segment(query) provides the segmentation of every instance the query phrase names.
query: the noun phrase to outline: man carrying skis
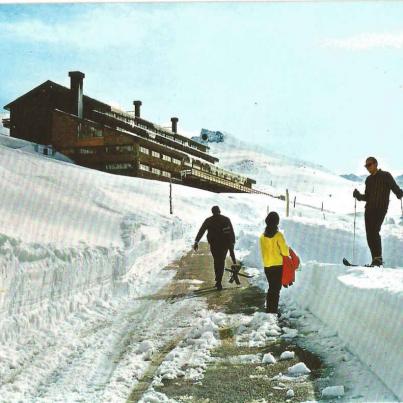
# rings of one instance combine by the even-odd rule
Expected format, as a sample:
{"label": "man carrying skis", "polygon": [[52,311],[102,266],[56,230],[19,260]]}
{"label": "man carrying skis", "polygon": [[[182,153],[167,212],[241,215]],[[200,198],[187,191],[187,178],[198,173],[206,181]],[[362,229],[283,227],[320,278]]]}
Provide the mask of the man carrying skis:
{"label": "man carrying skis", "polygon": [[379,233],[387,211],[389,203],[390,189],[394,192],[398,199],[402,199],[403,192],[396,183],[391,174],[378,168],[378,163],[375,157],[367,157],[365,165],[370,174],[365,181],[365,193],[361,194],[357,189],[354,190],[353,197],[360,201],[366,201],[365,210],[365,222],[367,241],[371,252],[372,258],[371,266],[380,266],[383,264],[381,238]]}
{"label": "man carrying skis", "polygon": [[198,244],[207,229],[207,239],[210,246],[210,250],[214,260],[214,264],[216,287],[218,291],[222,290],[222,280],[225,264],[225,259],[229,249],[232,251],[231,256],[234,261],[233,249],[235,242],[235,236],[231,221],[228,217],[222,215],[218,206],[213,206],[211,210],[213,214],[204,221],[197,234],[193,248],[196,252],[198,249]]}

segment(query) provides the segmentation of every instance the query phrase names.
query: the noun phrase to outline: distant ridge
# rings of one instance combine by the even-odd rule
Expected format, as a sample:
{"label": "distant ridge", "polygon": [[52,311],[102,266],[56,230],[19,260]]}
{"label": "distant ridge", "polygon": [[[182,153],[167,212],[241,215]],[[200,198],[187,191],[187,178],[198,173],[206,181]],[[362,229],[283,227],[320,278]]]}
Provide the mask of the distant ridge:
{"label": "distant ridge", "polygon": [[[355,182],[364,182],[367,176],[368,175],[363,175],[359,176],[354,174],[344,174],[339,176],[342,177],[348,180]],[[395,179],[397,183],[400,187],[403,187],[403,175],[401,175],[396,177],[395,178]]]}
{"label": "distant ridge", "polygon": [[344,174],[339,176],[341,176],[341,177],[351,181],[358,182],[363,182],[365,180],[366,176],[366,175],[359,176],[354,174]]}

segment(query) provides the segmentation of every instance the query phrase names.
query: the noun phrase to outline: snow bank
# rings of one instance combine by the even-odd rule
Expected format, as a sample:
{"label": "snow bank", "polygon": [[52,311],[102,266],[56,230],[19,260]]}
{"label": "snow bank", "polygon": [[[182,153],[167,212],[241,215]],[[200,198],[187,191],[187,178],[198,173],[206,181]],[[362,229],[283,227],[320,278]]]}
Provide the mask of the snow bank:
{"label": "snow bank", "polygon": [[371,369],[393,392],[399,399],[403,401],[403,369],[402,365],[403,359],[402,307],[403,303],[403,269],[352,268],[348,270],[343,266],[314,263],[309,263],[298,273],[296,284],[284,292],[294,299],[302,308],[311,312],[323,322],[346,344],[347,348]]}
{"label": "snow bank", "polygon": [[[1,126],[1,115],[0,117],[0,145],[13,149],[22,151],[28,153],[44,156],[41,150],[45,147],[41,145],[39,146],[35,143],[28,141],[11,137],[5,132],[1,131],[2,127]],[[56,151],[53,155],[47,155],[46,158],[50,158],[55,159],[61,161],[72,163],[72,160],[66,156]],[[6,128],[2,130],[7,130]]]}

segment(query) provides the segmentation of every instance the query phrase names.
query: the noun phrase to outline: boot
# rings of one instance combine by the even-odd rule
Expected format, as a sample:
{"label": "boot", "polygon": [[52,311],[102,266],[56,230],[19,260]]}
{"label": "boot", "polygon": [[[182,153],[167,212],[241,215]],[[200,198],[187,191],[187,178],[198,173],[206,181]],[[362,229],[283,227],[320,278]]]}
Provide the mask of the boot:
{"label": "boot", "polygon": [[365,266],[368,267],[378,267],[383,266],[383,261],[382,257],[376,257],[372,260],[371,264]]}
{"label": "boot", "polygon": [[383,266],[383,261],[382,257],[375,257],[372,262],[371,264],[373,267],[376,266],[378,267]]}

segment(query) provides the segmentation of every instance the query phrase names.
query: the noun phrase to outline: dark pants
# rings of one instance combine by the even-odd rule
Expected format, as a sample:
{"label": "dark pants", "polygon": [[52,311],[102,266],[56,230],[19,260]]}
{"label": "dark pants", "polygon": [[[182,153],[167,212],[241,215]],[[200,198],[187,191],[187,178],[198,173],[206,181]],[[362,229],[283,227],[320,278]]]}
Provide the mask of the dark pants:
{"label": "dark pants", "polygon": [[382,223],[383,223],[387,210],[381,209],[365,209],[365,221],[367,241],[371,252],[372,259],[379,257],[382,257],[382,249],[380,233]]}
{"label": "dark pants", "polygon": [[226,256],[228,251],[228,246],[221,245],[219,244],[210,244],[210,248],[214,261],[215,280],[217,284],[221,284],[222,279],[224,271],[225,263]]}
{"label": "dark pants", "polygon": [[269,268],[265,268],[265,272],[267,280],[269,284],[269,288],[267,293],[266,302],[266,312],[271,313],[278,313],[278,305],[279,301],[280,291],[282,287],[282,266],[273,266]]}

